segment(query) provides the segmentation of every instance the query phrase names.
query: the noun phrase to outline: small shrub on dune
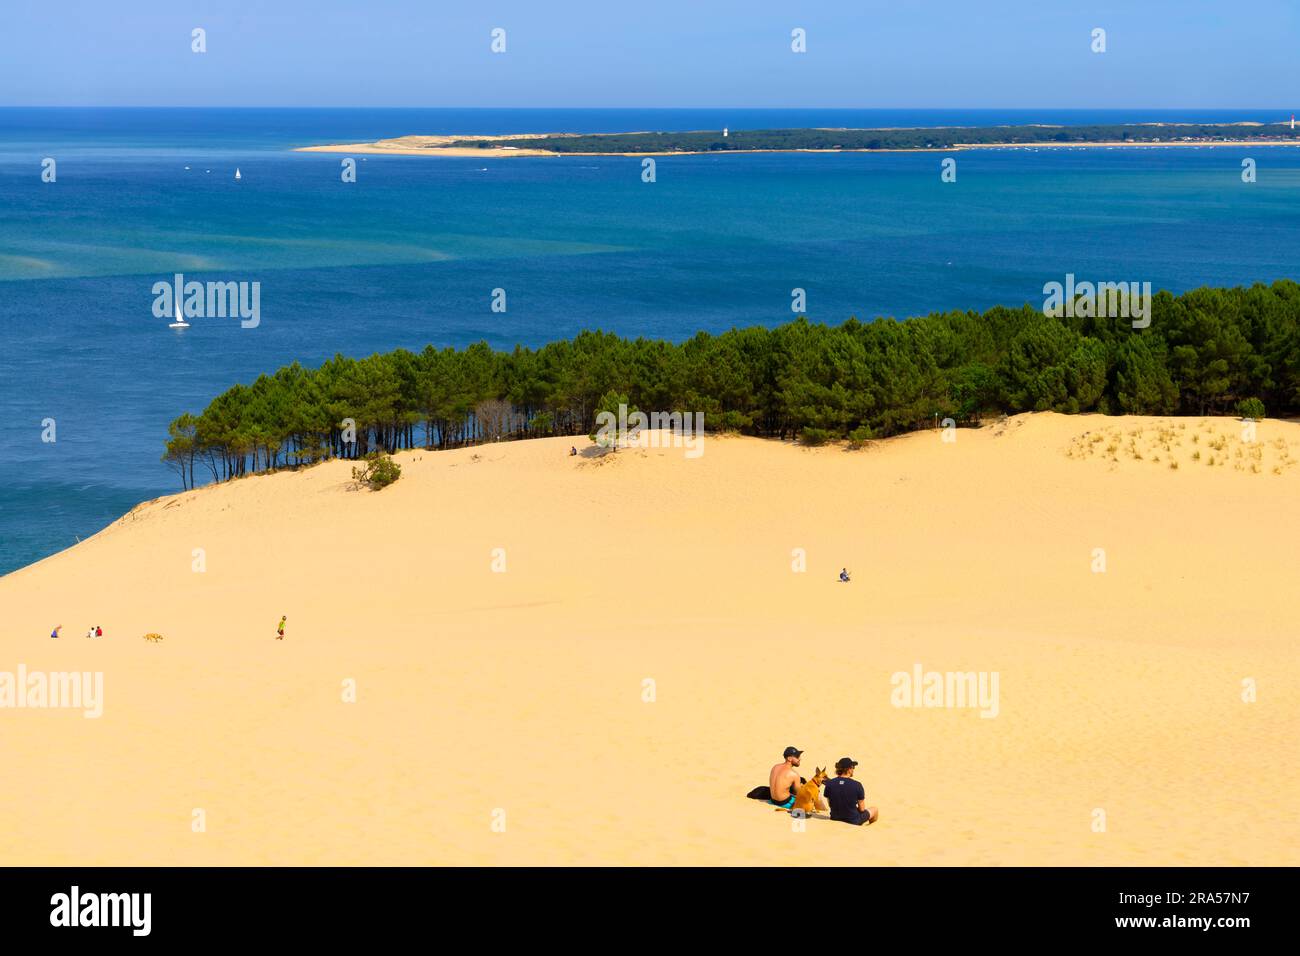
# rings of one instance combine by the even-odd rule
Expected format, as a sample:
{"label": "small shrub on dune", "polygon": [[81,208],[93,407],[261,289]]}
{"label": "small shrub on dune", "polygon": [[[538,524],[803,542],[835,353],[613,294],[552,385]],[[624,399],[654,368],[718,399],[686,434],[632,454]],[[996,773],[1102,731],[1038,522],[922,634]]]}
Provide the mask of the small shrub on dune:
{"label": "small shrub on dune", "polygon": [[825,429],[805,427],[802,431],[800,440],[802,444],[812,447],[823,445],[831,439],[831,432]]}
{"label": "small shrub on dune", "polygon": [[352,476],[359,484],[363,484],[376,491],[394,483],[400,477],[401,467],[387,453],[376,451],[365,455],[363,466],[352,468]]}
{"label": "small shrub on dune", "polygon": [[1259,421],[1265,417],[1265,408],[1261,400],[1257,398],[1247,398],[1238,402],[1236,408],[1237,413],[1241,418]]}
{"label": "small shrub on dune", "polygon": [[856,450],[860,449],[866,446],[873,436],[872,431],[869,427],[864,425],[854,429],[849,434],[848,439],[850,448]]}

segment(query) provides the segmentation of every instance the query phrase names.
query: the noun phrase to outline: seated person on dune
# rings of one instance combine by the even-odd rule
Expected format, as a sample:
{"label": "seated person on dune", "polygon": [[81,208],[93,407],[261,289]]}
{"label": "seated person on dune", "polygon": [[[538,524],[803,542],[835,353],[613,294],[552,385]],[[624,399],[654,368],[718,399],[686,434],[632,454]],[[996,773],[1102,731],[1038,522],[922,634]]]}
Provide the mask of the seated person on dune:
{"label": "seated person on dune", "polygon": [[777,806],[789,809],[794,805],[797,790],[803,781],[795,770],[799,766],[802,752],[790,745],[783,753],[783,761],[771,768],[769,776],[769,802]]}
{"label": "seated person on dune", "polygon": [[825,785],[825,799],[830,804],[830,819],[855,825],[874,823],[879,817],[878,808],[865,806],[865,791],[861,783],[853,779],[857,762],[847,757],[838,760],[835,767],[836,777]]}

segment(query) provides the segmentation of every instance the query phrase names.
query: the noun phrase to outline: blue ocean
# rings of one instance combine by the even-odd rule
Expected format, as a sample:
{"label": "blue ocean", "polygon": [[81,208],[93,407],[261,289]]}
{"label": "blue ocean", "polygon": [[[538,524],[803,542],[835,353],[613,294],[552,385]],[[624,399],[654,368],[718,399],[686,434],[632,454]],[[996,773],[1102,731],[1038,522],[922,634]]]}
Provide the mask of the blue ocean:
{"label": "blue ocean", "polygon": [[[54,553],[99,530],[142,500],[180,490],[178,479],[159,461],[168,422],[183,411],[199,412],[217,392],[293,361],[316,365],[328,356],[486,341],[497,348],[539,344],[589,328],[679,340],[696,332],[791,319],[791,289],[804,288],[809,318],[826,322],[1042,302],[1042,284],[1073,273],[1082,279],[1145,281],[1172,291],[1300,277],[1300,149],[1260,147],[971,150],[957,154],[957,182],[942,183],[937,153],[706,155],[658,159],[656,183],[642,183],[640,159],[617,157],[475,159],[357,156],[357,182],[343,183],[339,155],[293,152],[295,146],[423,134],[1082,123],[1279,121],[1275,111],[747,110],[0,109],[0,414],[10,433],[0,449],[0,574]],[[187,279],[260,282],[260,325],[245,329],[237,319],[199,319],[179,333],[153,314],[153,285],[178,273]],[[1257,162],[1258,182],[1243,184],[1240,163],[1248,156]],[[507,312],[492,312],[492,291],[507,290]],[[56,182],[41,181],[44,159],[56,160]],[[52,418],[56,441],[42,441]]]}

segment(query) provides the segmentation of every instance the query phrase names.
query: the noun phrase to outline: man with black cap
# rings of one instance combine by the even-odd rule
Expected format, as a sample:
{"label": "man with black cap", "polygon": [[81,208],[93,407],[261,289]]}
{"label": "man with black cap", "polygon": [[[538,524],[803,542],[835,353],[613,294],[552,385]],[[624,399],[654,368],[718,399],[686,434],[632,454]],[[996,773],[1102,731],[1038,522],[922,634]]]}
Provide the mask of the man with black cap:
{"label": "man with black cap", "polygon": [[783,762],[776,765],[771,769],[769,777],[770,803],[788,809],[793,807],[797,790],[803,781],[795,770],[800,764],[801,750],[789,745],[783,752]]}
{"label": "man with black cap", "polygon": [[848,757],[842,757],[835,765],[836,777],[825,784],[825,797],[830,806],[831,819],[856,825],[874,823],[878,818],[878,808],[865,806],[865,792],[861,783],[853,779],[857,762]]}

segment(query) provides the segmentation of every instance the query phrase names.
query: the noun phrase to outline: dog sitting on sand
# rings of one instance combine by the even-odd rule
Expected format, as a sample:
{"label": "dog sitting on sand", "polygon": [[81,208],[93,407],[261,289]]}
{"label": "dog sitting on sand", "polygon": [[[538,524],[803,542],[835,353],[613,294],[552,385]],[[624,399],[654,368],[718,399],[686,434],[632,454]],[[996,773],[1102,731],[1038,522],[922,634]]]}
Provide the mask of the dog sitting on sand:
{"label": "dog sitting on sand", "polygon": [[814,776],[800,787],[796,793],[796,799],[793,807],[789,809],[778,807],[777,810],[792,813],[801,810],[804,816],[808,816],[817,811],[829,812],[829,807],[821,796],[820,787],[828,778],[827,768],[816,768]]}

